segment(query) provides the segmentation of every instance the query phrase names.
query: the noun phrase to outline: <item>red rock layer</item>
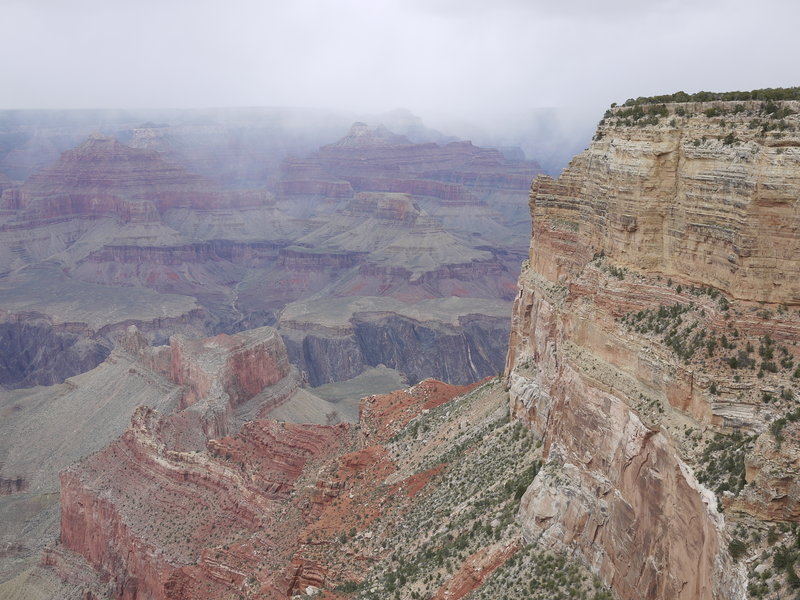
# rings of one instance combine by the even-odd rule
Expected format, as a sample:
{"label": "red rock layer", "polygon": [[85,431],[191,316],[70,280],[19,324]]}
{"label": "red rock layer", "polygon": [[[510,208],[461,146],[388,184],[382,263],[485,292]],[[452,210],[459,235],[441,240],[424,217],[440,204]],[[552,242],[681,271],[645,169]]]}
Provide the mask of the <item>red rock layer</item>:
{"label": "red rock layer", "polygon": [[268,200],[266,192],[224,192],[209,180],[163,161],[159,152],[128,147],[109,137],[93,136],[77,148],[64,152],[56,165],[38,172],[19,188],[8,190],[2,196],[2,208],[19,211],[25,221],[49,221],[71,217],[97,218],[111,216],[123,223],[157,221],[163,212],[176,208],[209,209],[227,207],[239,208],[264,205]]}
{"label": "red rock layer", "polygon": [[442,146],[433,143],[416,144],[381,127],[371,130],[364,123],[355,123],[346,137],[333,144],[322,147],[318,154],[302,161],[294,160],[284,162],[280,194],[285,195],[314,193],[342,197],[348,195],[346,185],[357,191],[396,192],[436,198],[445,205],[468,206],[480,203],[470,189],[500,189],[527,190],[532,177],[542,171],[534,161],[509,162],[498,150],[475,147],[469,142],[455,142]]}
{"label": "red rock layer", "polygon": [[423,410],[428,410],[440,405],[458,395],[468,392],[483,382],[479,382],[465,386],[456,386],[429,379],[409,389],[396,391],[389,394],[370,396],[362,400],[359,409],[359,422],[370,432],[378,437],[371,441],[384,441],[405,427],[409,421]]}
{"label": "red rock layer", "polygon": [[296,246],[280,249],[278,263],[282,268],[292,271],[326,271],[332,269],[346,269],[357,265],[366,253],[350,252],[322,251]]}
{"label": "red rock layer", "polygon": [[[259,560],[251,546],[235,542],[276,526],[275,500],[287,497],[308,461],[333,453],[348,436],[345,424],[335,427],[285,425],[267,421],[251,422],[237,436],[214,441],[204,453],[174,452],[161,442],[158,432],[166,423],[156,412],[140,408],[132,419],[131,429],[110,447],[61,474],[62,502],[61,538],[63,545],[85,557],[94,568],[113,579],[113,595],[117,598],[206,598],[215,591],[243,584],[245,577],[236,567],[253,569]],[[202,550],[218,546],[214,553]]]}
{"label": "red rock layer", "polygon": [[[388,452],[379,442],[388,440],[402,422],[471,388],[427,381],[405,392],[369,398],[363,408],[362,441],[358,441],[350,425],[331,426],[295,425],[262,420],[247,423],[237,435],[210,441],[204,452],[179,452],[171,449],[163,435],[175,422],[147,408],[138,409],[126,434],[111,446],[62,473],[61,539],[63,546],[83,556],[109,583],[110,596],[121,599],[175,599],[198,600],[235,594],[264,599],[279,598],[305,593],[306,588],[327,586],[332,574],[337,582],[360,577],[360,559],[330,562],[329,549],[343,533],[365,529],[386,506],[407,504],[442,469],[441,465],[394,485],[382,484],[396,470]],[[478,582],[494,568],[477,556],[473,562],[484,570]]]}
{"label": "red rock layer", "polygon": [[202,340],[186,340],[178,336],[171,338],[170,345],[172,354],[170,376],[178,385],[186,385],[188,390],[183,399],[182,409],[209,395],[215,382],[219,383],[222,390],[229,395],[231,407],[235,407],[254,396],[266,386],[274,384],[290,374],[290,367],[284,346],[276,332],[270,328],[260,328],[231,336],[224,334]]}

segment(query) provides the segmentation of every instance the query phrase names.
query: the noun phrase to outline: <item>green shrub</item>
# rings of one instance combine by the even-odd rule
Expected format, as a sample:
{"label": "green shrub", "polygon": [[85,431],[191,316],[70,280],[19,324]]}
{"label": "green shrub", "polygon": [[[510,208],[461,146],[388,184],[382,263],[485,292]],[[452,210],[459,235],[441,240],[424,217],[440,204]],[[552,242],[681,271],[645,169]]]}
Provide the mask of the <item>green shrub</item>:
{"label": "green shrub", "polygon": [[732,539],[728,545],[728,549],[732,557],[737,560],[743,557],[746,553],[748,549],[746,542],[737,538]]}
{"label": "green shrub", "polygon": [[787,423],[787,419],[784,417],[782,417],[777,419],[770,424],[770,431],[778,444],[780,444],[784,439],[783,430]]}
{"label": "green shrub", "polygon": [[733,132],[729,132],[723,139],[723,144],[727,146],[732,145],[739,142],[738,138],[737,138]]}

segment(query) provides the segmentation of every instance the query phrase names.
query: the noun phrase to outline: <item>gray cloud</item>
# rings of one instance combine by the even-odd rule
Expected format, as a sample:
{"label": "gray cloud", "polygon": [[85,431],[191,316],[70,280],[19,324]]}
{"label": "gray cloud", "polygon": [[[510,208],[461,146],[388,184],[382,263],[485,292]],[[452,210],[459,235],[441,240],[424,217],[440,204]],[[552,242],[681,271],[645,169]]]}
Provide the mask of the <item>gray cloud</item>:
{"label": "gray cloud", "polygon": [[800,81],[795,39],[800,8],[791,0],[678,1],[508,0],[292,0],[230,0],[224,3],[210,0],[2,0],[0,18],[5,25],[0,44],[1,108],[110,107],[176,107],[264,105],[318,106],[378,111],[402,105],[423,114],[427,110],[462,115],[520,111],[534,106],[598,106],[640,95],[704,89],[723,90],[796,85]]}

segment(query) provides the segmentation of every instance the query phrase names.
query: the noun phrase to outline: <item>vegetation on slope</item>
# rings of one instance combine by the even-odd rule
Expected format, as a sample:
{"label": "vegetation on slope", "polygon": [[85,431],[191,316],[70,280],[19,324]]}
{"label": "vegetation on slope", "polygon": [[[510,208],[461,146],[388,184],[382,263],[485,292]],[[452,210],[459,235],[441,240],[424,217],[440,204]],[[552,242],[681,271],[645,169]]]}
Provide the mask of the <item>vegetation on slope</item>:
{"label": "vegetation on slope", "polygon": [[360,578],[342,582],[335,588],[337,594],[358,598],[386,598],[419,600],[446,595],[450,598],[509,598],[516,597],[558,599],[586,598],[604,600],[613,596],[586,568],[573,560],[553,555],[550,549],[523,540],[516,517],[522,497],[539,470],[540,449],[525,425],[509,419],[508,394],[499,378],[491,383],[421,414],[391,440],[387,448],[399,468],[398,475],[435,473],[410,504],[400,511],[385,508],[366,529],[345,540],[344,552],[365,552],[364,543],[382,557]]}

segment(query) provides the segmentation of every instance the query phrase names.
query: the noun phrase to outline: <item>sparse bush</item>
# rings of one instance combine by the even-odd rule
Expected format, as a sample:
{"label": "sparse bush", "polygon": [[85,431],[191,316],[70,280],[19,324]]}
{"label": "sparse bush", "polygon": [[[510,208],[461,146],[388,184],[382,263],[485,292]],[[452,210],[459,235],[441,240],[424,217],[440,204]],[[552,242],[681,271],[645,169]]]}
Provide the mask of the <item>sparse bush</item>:
{"label": "sparse bush", "polygon": [[770,431],[776,441],[779,445],[784,441],[783,430],[787,423],[787,419],[784,417],[782,417],[777,419],[770,424]]}
{"label": "sparse bush", "polygon": [[728,549],[732,557],[736,560],[740,559],[747,553],[748,547],[746,542],[737,538],[732,539],[728,545]]}

